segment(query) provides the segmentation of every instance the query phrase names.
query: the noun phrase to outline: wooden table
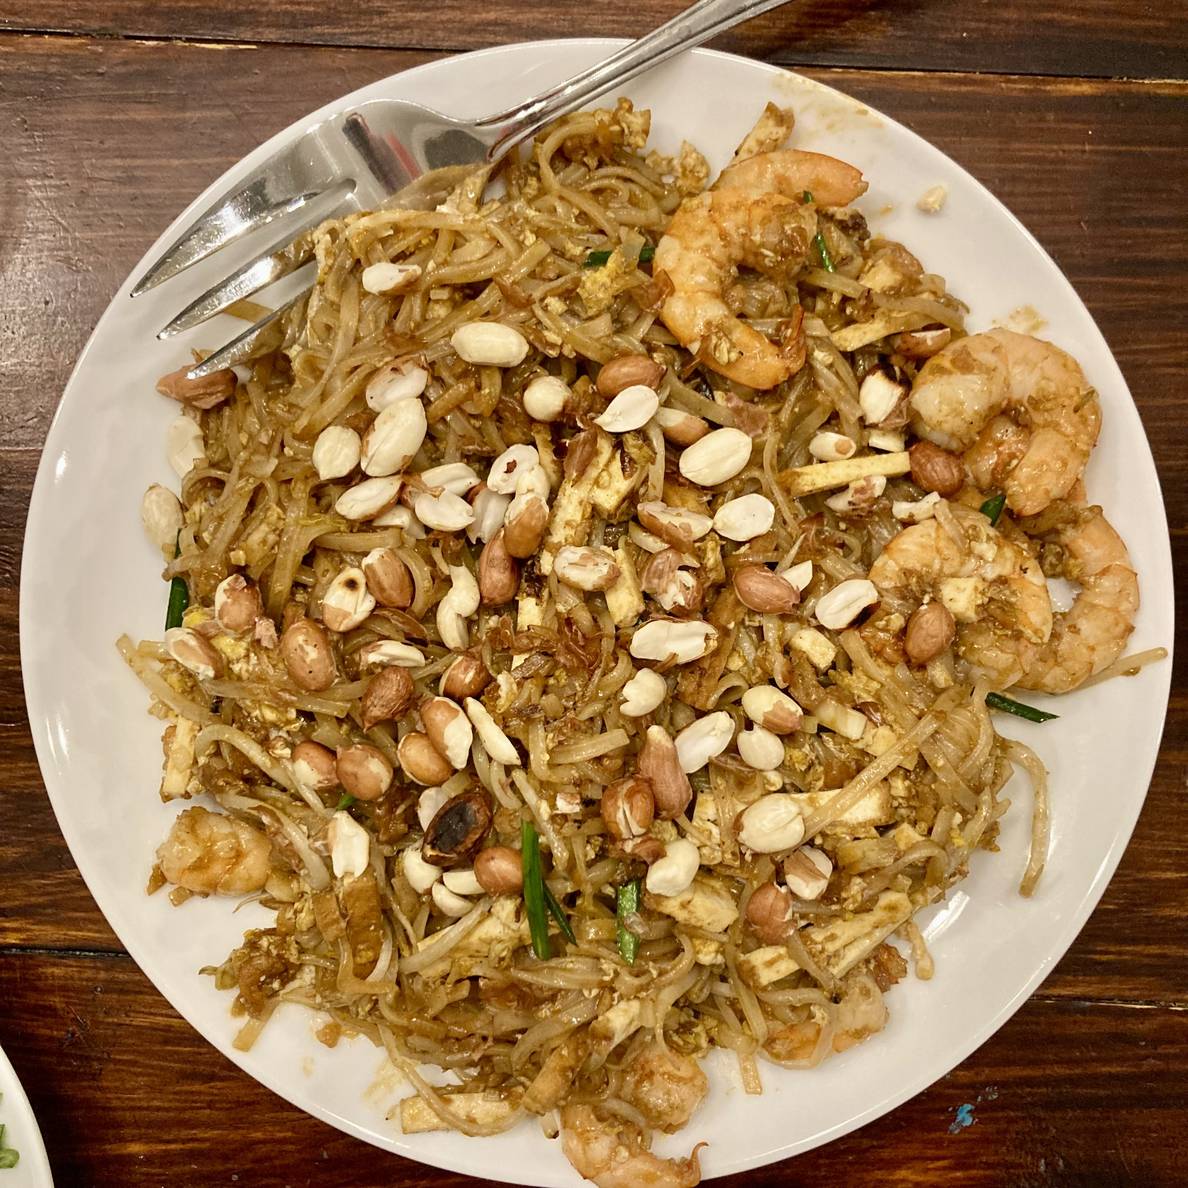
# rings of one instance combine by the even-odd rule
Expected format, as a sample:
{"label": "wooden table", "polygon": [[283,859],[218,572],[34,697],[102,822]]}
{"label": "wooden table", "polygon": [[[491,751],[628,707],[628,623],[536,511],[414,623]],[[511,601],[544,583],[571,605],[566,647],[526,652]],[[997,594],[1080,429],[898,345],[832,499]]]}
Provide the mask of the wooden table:
{"label": "wooden table", "polygon": [[[379,1153],[304,1115],[241,1074],[177,1016],[132,963],[92,902],[61,839],[42,787],[27,727],[18,665],[17,590],[21,530],[43,435],[75,357],[117,285],[170,218],[202,187],[271,132],[343,92],[445,53],[554,34],[639,34],[676,10],[676,0],[559,0],[531,5],[463,0],[276,0],[267,6],[196,0],[0,0],[0,756],[0,1041],[22,1076],[42,1125],[59,1185],[448,1185],[464,1180]],[[721,40],[723,47],[795,67],[878,106],[954,156],[1009,204],[1067,272],[1109,340],[1140,407],[1163,479],[1180,577],[1185,566],[1188,324],[1188,10],[1180,0],[799,0]],[[800,1160],[734,1179],[732,1184],[1167,1185],[1184,1183],[1188,1105],[1188,851],[1183,823],[1188,770],[1188,704],[1180,661],[1159,765],[1137,833],[1103,902],[1066,958],[1012,1022],[952,1074],[887,1117]],[[976,1124],[961,1127],[954,1111],[969,1102]]]}

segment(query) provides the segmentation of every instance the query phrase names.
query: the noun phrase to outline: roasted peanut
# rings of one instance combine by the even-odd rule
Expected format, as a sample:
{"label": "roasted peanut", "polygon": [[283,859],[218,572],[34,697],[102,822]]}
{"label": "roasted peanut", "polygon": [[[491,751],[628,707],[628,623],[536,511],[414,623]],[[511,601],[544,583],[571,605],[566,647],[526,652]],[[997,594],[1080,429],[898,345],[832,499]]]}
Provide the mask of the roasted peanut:
{"label": "roasted peanut", "polygon": [[505,605],[515,597],[519,584],[519,565],[509,552],[505,543],[506,529],[502,527],[483,548],[478,565],[478,584],[483,604],[492,607]]}
{"label": "roasted peanut", "polygon": [[301,618],[292,623],[282,634],[280,642],[280,652],[287,671],[292,681],[305,691],[323,691],[333,684],[337,674],[333,652],[327,631],[321,624],[309,619]]}
{"label": "roasted peanut", "polygon": [[954,616],[940,601],[933,601],[916,609],[908,620],[904,638],[904,648],[909,660],[915,665],[924,665],[942,653],[953,641],[956,631]]}
{"label": "roasted peanut", "polygon": [[522,888],[522,862],[519,852],[507,846],[493,846],[479,851],[474,860],[474,874],[482,888],[490,894],[517,894]]}
{"label": "roasted peanut", "polygon": [[414,596],[414,584],[408,568],[395,551],[389,548],[378,548],[368,553],[362,560],[362,567],[368,589],[378,604],[399,609],[407,609],[412,603]]}
{"label": "roasted peanut", "polygon": [[427,828],[422,846],[422,857],[429,863],[438,866],[452,866],[468,860],[475,852],[491,827],[492,813],[490,802],[485,792],[477,789],[469,789],[451,798],[437,812]]}
{"label": "roasted peanut", "polygon": [[338,785],[336,758],[332,751],[318,743],[307,739],[299,743],[293,750],[291,757],[291,764],[294,774],[300,783],[315,790],[324,791],[332,789]]}
{"label": "roasted peanut", "polygon": [[186,374],[196,365],[191,363],[161,377],[157,382],[156,389],[159,393],[188,406],[202,410],[209,410],[234,395],[237,380],[234,370],[221,369],[201,378],[189,379]]}
{"label": "roasted peanut", "polygon": [[394,666],[382,668],[369,683],[361,699],[362,725],[365,731],[382,721],[397,721],[407,713],[413,702],[415,691],[413,680],[405,668]]}
{"label": "roasted peanut", "polygon": [[217,679],[223,674],[224,666],[222,656],[209,641],[192,629],[184,627],[177,627],[166,630],[163,641],[169,656],[201,680]]}
{"label": "roasted peanut", "polygon": [[773,572],[761,564],[744,565],[736,570],[732,578],[735,591],[744,606],[759,613],[770,614],[789,613],[796,609],[801,599],[799,588],[784,575]]}
{"label": "roasted peanut", "polygon": [[420,711],[426,733],[434,746],[449,762],[454,769],[460,770],[466,766],[473,738],[473,726],[461,707],[449,698],[439,696],[428,699],[421,707]]}
{"label": "roasted peanut", "polygon": [[758,887],[748,900],[746,918],[758,937],[766,944],[781,944],[790,927],[788,918],[791,908],[791,898],[788,892],[770,881]]}
{"label": "roasted peanut", "polygon": [[637,772],[651,784],[654,800],[656,816],[665,820],[672,819],[684,812],[692,798],[692,789],[687,776],[682,768],[675,744],[665,729],[657,724],[647,730],[644,743],[637,757]]}
{"label": "roasted peanut", "polygon": [[522,559],[531,557],[540,546],[549,517],[548,505],[537,494],[517,495],[508,506],[503,527],[505,548],[512,557]]}
{"label": "roasted peanut", "polygon": [[655,814],[655,802],[651,782],[644,777],[636,775],[614,781],[604,790],[600,806],[601,816],[611,835],[620,840],[643,835],[651,825]]}
{"label": "roasted peanut", "polygon": [[390,787],[393,777],[393,769],[383,752],[369,744],[357,743],[338,751],[336,768],[339,781],[346,790],[360,800],[370,801],[378,799]]}
{"label": "roasted peanut", "polygon": [[397,747],[397,757],[401,767],[410,780],[422,786],[436,786],[442,784],[454,774],[454,770],[448,759],[437,750],[426,733],[410,732],[402,737]]}
{"label": "roasted peanut", "polygon": [[459,702],[468,697],[477,697],[493,678],[478,654],[468,653],[457,657],[445,672],[440,687],[441,694]]}
{"label": "roasted peanut", "polygon": [[223,629],[233,634],[241,634],[253,629],[257,620],[263,613],[262,599],[258,587],[253,583],[248,582],[241,574],[232,574],[223,580],[216,589],[214,597],[214,611],[216,620]]}
{"label": "roasted peanut", "polygon": [[946,498],[960,491],[965,481],[965,467],[960,457],[928,441],[918,441],[908,451],[911,467],[912,481],[927,492],[934,491]]}
{"label": "roasted peanut", "polygon": [[603,397],[613,398],[628,387],[643,385],[656,390],[665,375],[665,367],[643,354],[623,354],[612,359],[602,366],[596,380],[596,388]]}

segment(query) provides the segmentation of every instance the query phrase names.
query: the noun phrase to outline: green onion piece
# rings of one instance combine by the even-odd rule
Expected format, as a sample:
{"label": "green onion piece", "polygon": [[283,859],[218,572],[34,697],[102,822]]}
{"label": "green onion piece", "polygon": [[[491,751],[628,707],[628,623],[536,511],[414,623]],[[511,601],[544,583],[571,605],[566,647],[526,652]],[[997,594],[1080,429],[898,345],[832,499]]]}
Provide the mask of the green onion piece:
{"label": "green onion piece", "polygon": [[1005,506],[1006,498],[1005,493],[999,493],[986,500],[980,507],[980,512],[988,518],[992,526],[996,525]]}
{"label": "green onion piece", "polygon": [[[165,625],[166,630],[182,626],[184,613],[189,604],[189,592],[185,579],[179,576],[171,580]],[[175,558],[180,555],[180,531],[175,544]]]}
{"label": "green onion piece", "polygon": [[986,694],[986,705],[990,708],[1005,712],[1035,723],[1041,723],[1058,718],[1058,715],[1019,702],[995,692]]}
{"label": "green onion piece", "polygon": [[542,879],[543,892],[546,907],[558,925],[562,933],[571,944],[577,943],[575,934],[563,907],[558,901],[547,883]]}
{"label": "green onion piece", "polygon": [[814,244],[821,261],[822,267],[829,272],[834,272],[835,268],[823,235],[819,230],[814,237]]}
{"label": "green onion piece", "polygon": [[809,204],[814,201],[812,192],[806,189],[801,196],[801,200],[802,204]]}
{"label": "green onion piece", "polygon": [[532,822],[525,820],[522,825],[522,853],[523,894],[530,930],[532,947],[537,959],[546,960],[551,957],[547,911],[541,866],[538,834]]}
{"label": "green onion piece", "polygon": [[640,937],[626,927],[625,921],[628,916],[638,912],[640,905],[641,882],[637,878],[617,888],[616,908],[617,926],[617,942],[620,953],[628,964],[634,964],[637,956],[640,943]]}
{"label": "green onion piece", "polygon": [[184,613],[189,604],[189,596],[187,584],[182,577],[176,577],[171,580],[165,625],[166,630],[182,625]]}
{"label": "green onion piece", "polygon": [[0,1170],[10,1169],[16,1167],[19,1161],[19,1155],[18,1151],[5,1145],[4,1137],[6,1127],[0,1123]]}
{"label": "green onion piece", "polygon": [[[609,260],[612,253],[611,249],[594,250],[589,253],[583,263],[584,268],[594,268],[604,266]],[[656,248],[649,244],[645,244],[641,249],[638,258],[638,263],[642,265],[652,262]]]}
{"label": "green onion piece", "polygon": [[356,802],[356,796],[345,792],[338,802],[335,807],[335,811],[342,811],[347,809]]}

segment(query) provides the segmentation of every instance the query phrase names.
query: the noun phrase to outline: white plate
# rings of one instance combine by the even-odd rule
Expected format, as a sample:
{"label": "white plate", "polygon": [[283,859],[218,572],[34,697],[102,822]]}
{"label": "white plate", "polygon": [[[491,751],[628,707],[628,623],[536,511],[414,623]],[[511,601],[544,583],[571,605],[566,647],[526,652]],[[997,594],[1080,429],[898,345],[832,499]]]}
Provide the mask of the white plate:
{"label": "white plate", "polygon": [[[367,1090],[383,1060],[363,1039],[327,1051],[313,1040],[310,1015],[283,1008],[250,1054],[233,1051],[229,999],[195,971],[222,958],[263,911],[232,914],[227,900],[192,901],[179,910],[143,891],[152,853],[175,811],[159,803],[159,723],[146,716],[146,694],[118,660],[113,642],[119,633],[159,638],[165,600],[158,561],[137,524],[139,499],[151,480],[177,486],[163,458],[162,434],[175,409],[153,393],[154,378],[176,366],[190,343],[213,347],[231,326],[205,327],[187,343],[158,344],[154,331],[226,266],[215,261],[133,303],[124,287],[107,310],[75,370],[49,435],[28,521],[23,571],[21,637],[27,699],[42,770],[67,842],[97,902],[137,962],[176,1008],[235,1063],[298,1106],[360,1138],[418,1160],[472,1174],[543,1185],[577,1184],[559,1149],[530,1124],[490,1141],[439,1133],[406,1138],[384,1116],[400,1087]],[[1003,833],[1001,855],[977,854],[970,879],[927,922],[938,970],[932,983],[907,982],[888,997],[893,1018],[885,1033],[810,1073],[764,1072],[766,1094],[745,1097],[729,1060],[716,1060],[710,1097],[686,1135],[662,1142],[660,1150],[687,1150],[693,1138],[710,1141],[702,1163],[708,1177],[739,1171],[811,1148],[879,1116],[949,1071],[1009,1018],[1063,954],[1100,897],[1131,834],[1154,764],[1167,700],[1169,663],[1116,682],[1062,700],[1058,722],[1015,728],[1037,745],[1052,772],[1054,819],[1049,871],[1034,901],[1016,895],[1029,829],[1029,797],[1021,787]],[[878,230],[906,243],[970,305],[975,329],[1028,304],[1047,318],[1046,334],[1076,355],[1103,398],[1105,429],[1087,475],[1090,497],[1104,504],[1133,551],[1145,598],[1132,646],[1170,645],[1174,633],[1170,555],[1164,514],[1151,455],[1122,376],[1084,306],[1040,246],[983,187],[937,150],[892,121],[815,82],[741,58],[700,51],[665,66],[626,89],[636,102],[653,110],[653,142],[670,151],[689,137],[720,167],[769,98],[797,109],[795,144],[835,154],[862,167],[872,187],[860,205]],[[458,115],[501,109],[607,53],[610,41],[559,41],[506,47],[433,63],[364,88],[334,107],[380,96],[413,98]],[[944,213],[925,217],[913,205],[922,191],[938,182],[950,189]],[[237,164],[224,180],[241,177],[302,125],[296,125]],[[211,197],[202,194],[147,254],[153,257]]]}
{"label": "white plate", "polygon": [[20,1159],[14,1168],[0,1170],[0,1188],[53,1188],[51,1171],[41,1133],[27,1097],[14,1069],[4,1051],[0,1048],[0,1124],[5,1127],[4,1146],[17,1150]]}

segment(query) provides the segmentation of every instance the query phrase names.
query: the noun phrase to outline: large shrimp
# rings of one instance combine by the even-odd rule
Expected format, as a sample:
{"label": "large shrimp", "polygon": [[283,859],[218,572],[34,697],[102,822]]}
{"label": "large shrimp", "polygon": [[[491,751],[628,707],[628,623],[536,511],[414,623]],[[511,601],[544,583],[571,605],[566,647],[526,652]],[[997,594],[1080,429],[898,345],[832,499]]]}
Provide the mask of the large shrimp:
{"label": "large shrimp", "polygon": [[1100,431],[1101,414],[1097,397],[1074,358],[1050,342],[1002,329],[997,329],[956,340],[928,361],[917,376],[910,399],[913,429],[920,435],[949,450],[963,452],[975,484],[984,490],[1002,489],[1009,507],[1019,515],[1034,515],[1056,499],[1064,498],[1082,473]]}
{"label": "large shrimp", "polygon": [[589,1105],[568,1105],[561,1110],[561,1142],[566,1156],[577,1171],[600,1188],[693,1188],[700,1183],[699,1146],[684,1160],[664,1160],[644,1148],[636,1127],[622,1121],[603,1123]]}
{"label": "large shrimp", "polygon": [[653,272],[667,274],[673,288],[661,311],[662,320],[683,345],[700,354],[706,365],[748,387],[767,390],[790,377],[797,363],[792,355],[737,317],[724,296],[741,264],[784,281],[794,275],[804,262],[817,229],[816,205],[845,206],[867,189],[859,171],[845,163],[823,155],[792,150],[777,150],[756,155],[725,169],[712,191],[684,200],[656,249]]}
{"label": "large shrimp", "polygon": [[696,1060],[673,1051],[651,1038],[635,1046],[628,1055],[622,1090],[623,1098],[638,1109],[650,1125],[673,1134],[686,1125],[708,1091],[708,1080]]}
{"label": "large shrimp", "polygon": [[248,894],[263,889],[271,871],[272,845],[265,835],[242,821],[196,806],[187,809],[176,818],[167,837],[157,850],[157,859],[166,881],[196,893],[233,895]]}
{"label": "large shrimp", "polygon": [[1025,548],[1000,534],[981,513],[957,504],[941,504],[936,517],[906,528],[890,540],[872,565],[868,577],[880,590],[905,592],[920,601],[934,596],[950,610],[958,626],[956,645],[964,659],[1003,686],[1013,683],[1034,661],[1037,647],[1045,643],[1052,632],[1053,610],[1041,565]]}
{"label": "large shrimp", "polygon": [[[1124,542],[1096,506],[1086,508],[1060,504],[1034,523],[1022,525],[1043,543],[1048,572],[1077,583],[1081,588],[1070,610],[1056,614],[1050,638],[1037,651],[1019,683],[1024,688],[1059,694],[1075,688],[1118,658],[1132,632],[1139,603],[1138,579]],[[1043,519],[1055,520],[1055,524],[1044,524]]]}

